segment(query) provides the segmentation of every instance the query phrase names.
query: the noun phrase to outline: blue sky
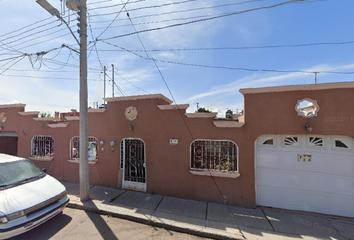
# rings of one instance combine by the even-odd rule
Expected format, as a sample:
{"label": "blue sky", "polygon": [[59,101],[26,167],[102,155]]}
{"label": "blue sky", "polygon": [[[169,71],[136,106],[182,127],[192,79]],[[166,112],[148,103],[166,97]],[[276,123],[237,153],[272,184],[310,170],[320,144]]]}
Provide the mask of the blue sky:
{"label": "blue sky", "polygon": [[[79,109],[79,84],[78,55],[65,48],[56,50],[47,54],[43,59],[32,59],[32,65],[27,56],[8,69],[17,59],[11,62],[3,59],[19,56],[24,53],[34,53],[59,47],[63,44],[71,45],[76,43],[64,25],[59,22],[52,23],[56,18],[52,17],[33,0],[0,0],[0,13],[2,20],[0,27],[0,100],[0,104],[19,103],[27,103],[26,110],[49,111],[68,111],[73,108]],[[253,47],[261,46],[354,41],[353,18],[354,0],[325,0],[289,4],[271,9],[265,9],[167,29],[142,33],[139,36],[147,50],[160,50],[194,48]],[[148,52],[149,56],[159,60],[202,65],[240,68],[261,69],[319,71],[319,83],[332,82],[353,81],[353,74],[336,74],[320,73],[324,71],[354,72],[353,44],[253,49],[193,51],[162,51]],[[213,111],[218,111],[221,115],[228,109],[243,109],[243,96],[237,91],[242,88],[314,83],[314,74],[306,73],[284,73],[254,72],[196,67],[164,63],[156,61],[175,99],[178,104],[190,103],[189,112],[196,111],[196,103]],[[260,0],[256,1],[236,0],[193,0],[189,1],[177,0],[166,1],[154,0],[132,1],[126,7],[138,31],[202,18],[197,16],[212,16],[277,4],[287,0]],[[138,95],[150,93],[161,93],[172,99],[153,62],[139,57],[129,52],[120,51],[115,45],[130,50],[143,50],[137,35],[123,37],[97,42],[96,46],[101,63],[110,69],[112,63],[116,68],[115,81],[124,95]],[[114,6],[123,2],[119,0],[90,0],[88,5],[93,36],[95,40],[115,17],[122,6]],[[89,54],[89,105],[103,101],[103,76],[95,48],[90,48]],[[104,39],[134,32],[126,13],[122,12],[114,23],[98,39]],[[73,30],[78,38],[75,16],[71,16],[70,21]],[[60,0],[48,0],[57,9],[61,9]],[[167,6],[150,8],[145,7],[178,2]],[[107,96],[111,97],[110,81],[107,86]],[[121,92],[115,87],[115,96],[122,96]],[[70,12],[66,12],[64,18],[68,21]],[[37,21],[41,21],[29,27],[22,28]],[[89,41],[93,40],[89,29]],[[101,15],[107,13],[115,13],[111,15]],[[9,35],[8,33],[23,28]],[[145,57],[144,52],[137,52]],[[188,20],[172,20],[183,18]],[[68,63],[64,67],[60,63]],[[229,6],[215,7],[227,4]],[[108,72],[109,78],[113,74]]]}

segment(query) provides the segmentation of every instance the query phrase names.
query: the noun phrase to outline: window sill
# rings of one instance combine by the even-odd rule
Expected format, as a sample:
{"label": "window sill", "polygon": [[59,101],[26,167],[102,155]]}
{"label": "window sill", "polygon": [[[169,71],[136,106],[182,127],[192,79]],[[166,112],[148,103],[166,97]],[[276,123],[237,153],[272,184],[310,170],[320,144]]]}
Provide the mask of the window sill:
{"label": "window sill", "polygon": [[35,161],[51,161],[55,158],[53,157],[28,157],[28,159]]}
{"label": "window sill", "polygon": [[[66,160],[71,163],[75,163],[79,164],[80,162],[80,160],[78,159],[68,159],[70,160]],[[91,164],[95,164],[99,161],[98,160],[94,161],[90,160],[88,160],[88,163]]]}
{"label": "window sill", "polygon": [[233,178],[237,178],[240,177],[240,173],[236,172],[220,172],[216,171],[200,170],[190,170],[190,173],[194,175],[204,176],[208,176],[212,175],[214,177]]}

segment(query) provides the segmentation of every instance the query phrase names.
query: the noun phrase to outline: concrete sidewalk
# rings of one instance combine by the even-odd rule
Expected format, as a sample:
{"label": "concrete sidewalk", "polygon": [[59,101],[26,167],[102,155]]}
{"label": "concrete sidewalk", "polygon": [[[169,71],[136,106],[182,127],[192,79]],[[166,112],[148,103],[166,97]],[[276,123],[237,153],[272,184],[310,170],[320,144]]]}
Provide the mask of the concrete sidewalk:
{"label": "concrete sidewalk", "polygon": [[168,229],[210,238],[223,239],[300,239],[354,239],[354,219],[338,219],[310,214],[303,214],[265,209],[252,209],[229,206],[234,218],[232,218],[228,209],[225,205],[198,201],[188,200],[144,193],[109,188],[97,186],[90,186],[91,201],[81,202],[79,198],[79,185],[75,183],[63,182],[67,189],[70,200],[69,207],[76,208],[113,216]]}

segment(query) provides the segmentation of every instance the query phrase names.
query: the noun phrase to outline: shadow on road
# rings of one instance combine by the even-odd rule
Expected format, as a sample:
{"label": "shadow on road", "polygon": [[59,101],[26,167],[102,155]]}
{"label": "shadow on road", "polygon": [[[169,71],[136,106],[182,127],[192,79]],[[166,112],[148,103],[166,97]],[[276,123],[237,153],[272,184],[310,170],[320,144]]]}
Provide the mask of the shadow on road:
{"label": "shadow on road", "polygon": [[112,230],[108,225],[106,221],[103,219],[101,215],[85,211],[85,212],[95,226],[98,232],[99,232],[103,239],[118,240],[118,239]]}
{"label": "shadow on road", "polygon": [[39,226],[26,233],[20,235],[16,237],[11,238],[11,240],[24,240],[22,239],[31,240],[47,240],[54,236],[57,233],[66,226],[72,221],[72,218],[66,214],[60,213],[60,214]]}

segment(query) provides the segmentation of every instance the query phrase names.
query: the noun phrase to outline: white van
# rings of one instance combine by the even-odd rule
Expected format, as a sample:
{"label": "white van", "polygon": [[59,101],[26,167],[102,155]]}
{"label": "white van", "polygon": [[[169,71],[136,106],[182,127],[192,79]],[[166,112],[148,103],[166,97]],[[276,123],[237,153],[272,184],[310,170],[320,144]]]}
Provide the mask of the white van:
{"label": "white van", "polygon": [[0,154],[0,239],[6,239],[26,232],[34,228],[62,212],[63,208],[68,204],[69,200],[67,196],[65,187],[58,181],[41,170],[29,161],[29,160],[4,154]]}

